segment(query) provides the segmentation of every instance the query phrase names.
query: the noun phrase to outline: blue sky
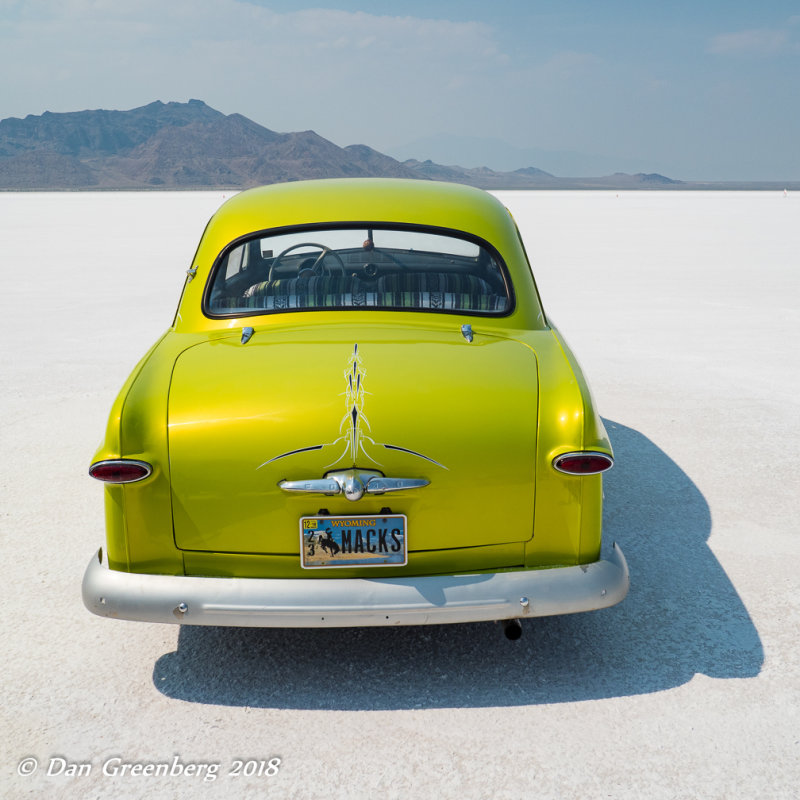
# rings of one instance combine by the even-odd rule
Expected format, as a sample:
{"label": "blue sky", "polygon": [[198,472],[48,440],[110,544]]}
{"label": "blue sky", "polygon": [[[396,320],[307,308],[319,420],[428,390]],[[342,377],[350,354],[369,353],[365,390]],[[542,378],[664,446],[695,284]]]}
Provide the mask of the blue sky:
{"label": "blue sky", "polygon": [[239,112],[278,132],[311,129],[339,144],[365,143],[390,154],[506,169],[532,165],[562,175],[650,170],[686,180],[800,180],[800,2],[606,1],[436,0],[387,3],[268,0],[34,0],[0,0],[0,68],[4,76],[0,118],[90,108],[130,108],[150,102],[197,98],[226,113]]}

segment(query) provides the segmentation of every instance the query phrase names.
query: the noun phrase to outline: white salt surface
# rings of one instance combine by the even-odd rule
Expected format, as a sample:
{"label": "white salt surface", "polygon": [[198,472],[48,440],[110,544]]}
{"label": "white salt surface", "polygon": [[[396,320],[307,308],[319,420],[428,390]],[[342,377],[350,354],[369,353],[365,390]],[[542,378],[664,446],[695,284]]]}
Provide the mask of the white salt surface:
{"label": "white salt surface", "polygon": [[[286,631],[186,628],[104,620],[88,614],[79,597],[85,563],[103,540],[102,488],[85,475],[112,401],[129,370],[172,318],[183,278],[206,220],[223,199],[221,193],[0,194],[3,464],[0,482],[4,629],[0,663],[4,694],[0,722],[0,797],[96,798],[272,797],[291,798],[795,798],[800,782],[800,666],[798,642],[800,450],[800,194],[730,193],[499,192],[520,225],[546,307],[581,359],[613,439],[618,462],[606,480],[606,538],[618,540],[629,559],[633,589],[622,606],[591,614],[527,621],[522,640],[508,643],[494,624],[371,630]],[[220,764],[215,781],[196,776],[114,775],[114,756],[129,764]],[[277,777],[231,775],[236,759],[264,761],[282,758]],[[32,756],[40,765],[32,776],[18,775],[19,762]]]}

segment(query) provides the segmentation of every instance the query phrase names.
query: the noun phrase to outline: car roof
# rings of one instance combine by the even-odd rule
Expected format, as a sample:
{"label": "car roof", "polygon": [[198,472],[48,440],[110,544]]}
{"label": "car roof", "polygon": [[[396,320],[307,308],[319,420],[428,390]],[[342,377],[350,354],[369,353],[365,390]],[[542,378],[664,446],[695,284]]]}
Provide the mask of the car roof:
{"label": "car roof", "polygon": [[358,178],[291,182],[260,187],[241,192],[224,203],[212,218],[206,232],[209,243],[218,251],[234,240],[253,232],[288,226],[340,222],[357,222],[417,224],[458,230],[478,236],[493,244],[499,231],[510,225],[510,214],[498,200],[482,190],[459,184],[419,180]]}

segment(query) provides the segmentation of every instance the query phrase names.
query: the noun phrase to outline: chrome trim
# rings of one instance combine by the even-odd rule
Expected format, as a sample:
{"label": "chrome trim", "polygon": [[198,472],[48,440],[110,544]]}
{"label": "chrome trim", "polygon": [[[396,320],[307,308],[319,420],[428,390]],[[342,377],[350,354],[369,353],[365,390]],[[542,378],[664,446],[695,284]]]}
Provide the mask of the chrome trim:
{"label": "chrome trim", "polygon": [[323,478],[324,479],[296,480],[281,480],[278,485],[282,490],[287,492],[312,493],[318,493],[330,495],[340,494],[341,490],[341,485],[335,481]]}
{"label": "chrome trim", "polygon": [[[138,482],[147,478],[152,474],[153,470],[152,465],[145,461],[134,459],[124,459],[107,459],[92,463],[89,468],[89,476],[103,483],[120,484],[124,484]],[[129,480],[115,481],[106,481],[91,474],[92,468],[100,465],[137,465],[145,468],[147,472],[143,476]]]}
{"label": "chrome trim", "polygon": [[[82,583],[82,599],[88,610],[99,616],[141,621],[196,625],[256,627],[329,627],[386,626],[475,622],[575,613],[613,606],[625,598],[629,587],[629,572],[624,556],[615,542],[608,559],[577,566],[503,572],[395,578],[358,578],[272,579],[143,574],[112,570],[102,563],[102,550],[91,558]],[[520,597],[528,598],[528,606],[521,604]]]}
{"label": "chrome trim", "polygon": [[254,333],[254,329],[250,326],[242,328],[241,340],[241,344],[246,344],[250,340]]}
{"label": "chrome trim", "polygon": [[465,338],[467,342],[472,343],[474,336],[471,324],[463,324],[461,327],[461,335]]}
{"label": "chrome trim", "polygon": [[[553,458],[552,463],[553,468],[560,473],[576,477],[588,476],[600,474],[612,468],[614,464],[614,459],[609,454],[597,451],[574,451],[563,453]],[[594,472],[580,473],[569,472],[560,468],[558,464],[561,460],[570,457],[584,457],[589,456],[599,457],[606,460],[608,466],[603,469]]]}
{"label": "chrome trim", "polygon": [[376,477],[369,480],[366,487],[366,491],[370,494],[382,494],[388,492],[392,492],[418,488],[422,488],[429,485],[430,481],[423,479],[402,478],[380,477]]}
{"label": "chrome trim", "polygon": [[367,490],[367,486],[372,479],[381,475],[381,473],[371,470],[362,470],[352,469],[328,473],[326,475],[339,483],[342,491],[347,499],[351,501],[356,501],[360,499]]}
{"label": "chrome trim", "polygon": [[188,277],[188,281],[191,282],[194,278],[196,275],[198,268],[197,266],[196,266],[186,270],[186,274]]}
{"label": "chrome trim", "polygon": [[336,495],[342,493],[351,501],[357,501],[365,494],[378,494],[420,488],[429,485],[428,479],[384,477],[380,472],[373,470],[349,469],[330,472],[321,479],[283,480],[278,483],[279,488],[288,492],[302,492],[316,494]]}

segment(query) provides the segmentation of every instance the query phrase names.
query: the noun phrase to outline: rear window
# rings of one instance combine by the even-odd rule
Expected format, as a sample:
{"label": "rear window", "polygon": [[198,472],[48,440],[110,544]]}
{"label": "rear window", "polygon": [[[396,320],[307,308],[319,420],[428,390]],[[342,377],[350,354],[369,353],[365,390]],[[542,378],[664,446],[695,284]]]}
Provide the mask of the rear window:
{"label": "rear window", "polygon": [[498,254],[486,244],[463,236],[437,230],[363,226],[284,230],[249,238],[224,251],[214,268],[205,301],[205,312],[211,316],[236,316],[275,312],[341,309],[376,309],[449,312],[502,315],[511,311],[511,295],[506,271]]}

